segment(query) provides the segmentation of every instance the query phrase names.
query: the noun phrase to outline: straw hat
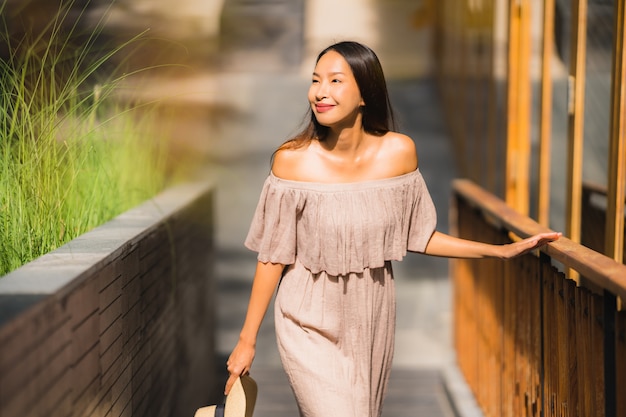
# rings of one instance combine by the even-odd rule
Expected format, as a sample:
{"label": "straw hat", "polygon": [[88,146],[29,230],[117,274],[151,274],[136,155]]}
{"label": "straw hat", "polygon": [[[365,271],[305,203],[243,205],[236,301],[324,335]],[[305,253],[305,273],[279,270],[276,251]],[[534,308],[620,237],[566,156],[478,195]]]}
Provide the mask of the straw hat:
{"label": "straw hat", "polygon": [[257,384],[250,376],[245,375],[238,378],[235,382],[228,395],[226,396],[224,404],[207,406],[198,409],[193,417],[252,417],[257,395]]}

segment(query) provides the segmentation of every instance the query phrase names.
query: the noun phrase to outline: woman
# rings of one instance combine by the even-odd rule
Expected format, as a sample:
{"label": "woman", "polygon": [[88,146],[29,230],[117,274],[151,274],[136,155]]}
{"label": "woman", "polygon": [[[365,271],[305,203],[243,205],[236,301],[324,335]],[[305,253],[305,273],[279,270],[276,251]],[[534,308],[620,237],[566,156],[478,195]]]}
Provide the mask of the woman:
{"label": "woman", "polygon": [[366,46],[353,42],[340,42],[322,51],[317,59],[308,96],[311,108],[309,124],[299,135],[283,144],[275,153],[271,172],[264,185],[246,242],[247,247],[258,252],[258,261],[246,318],[237,344],[227,362],[230,377],[224,390],[228,392],[236,377],[249,372],[254,356],[257,333],[274,292],[279,285],[275,302],[275,323],[279,352],[302,416],[321,416],[356,417],[380,416],[393,356],[395,317],[395,298],[391,261],[402,259],[408,250],[436,256],[474,258],[489,257],[510,258],[532,250],[559,237],[558,233],[546,233],[507,245],[493,245],[460,239],[435,231],[436,217],[434,206],[418,168],[418,160],[412,139],[396,132],[382,68],[375,54]]}

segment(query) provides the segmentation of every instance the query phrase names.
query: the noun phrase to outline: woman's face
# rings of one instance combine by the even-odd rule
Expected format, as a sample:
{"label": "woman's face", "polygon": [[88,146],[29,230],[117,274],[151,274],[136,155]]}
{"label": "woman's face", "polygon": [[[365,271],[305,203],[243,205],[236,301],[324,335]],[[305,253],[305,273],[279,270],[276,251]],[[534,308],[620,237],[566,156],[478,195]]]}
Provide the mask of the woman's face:
{"label": "woman's face", "polygon": [[313,72],[312,81],[308,94],[308,98],[313,112],[318,122],[324,126],[331,127],[343,124],[352,124],[360,114],[360,109],[364,104],[361,94],[349,64],[338,52],[331,50],[322,56],[317,63]]}

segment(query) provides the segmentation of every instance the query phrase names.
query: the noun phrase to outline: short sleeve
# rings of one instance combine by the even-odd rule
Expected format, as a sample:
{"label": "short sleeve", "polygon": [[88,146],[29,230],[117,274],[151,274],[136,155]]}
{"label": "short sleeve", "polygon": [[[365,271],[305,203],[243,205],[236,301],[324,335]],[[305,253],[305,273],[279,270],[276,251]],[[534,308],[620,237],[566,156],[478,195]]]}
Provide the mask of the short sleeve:
{"label": "short sleeve", "polygon": [[289,265],[295,263],[296,248],[297,193],[291,190],[275,186],[269,177],[264,184],[251,224],[247,237],[244,244],[249,249],[258,253],[258,261],[267,262]]}
{"label": "short sleeve", "polygon": [[410,207],[407,250],[413,252],[424,252],[429,241],[436,228],[437,216],[435,207],[422,175],[416,175],[413,189],[412,203]]}

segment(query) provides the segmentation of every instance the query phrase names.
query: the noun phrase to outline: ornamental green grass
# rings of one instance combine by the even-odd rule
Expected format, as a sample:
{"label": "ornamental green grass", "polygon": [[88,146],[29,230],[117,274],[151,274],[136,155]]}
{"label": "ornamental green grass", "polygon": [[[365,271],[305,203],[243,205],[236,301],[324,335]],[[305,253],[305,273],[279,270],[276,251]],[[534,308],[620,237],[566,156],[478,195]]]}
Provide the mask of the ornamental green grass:
{"label": "ornamental green grass", "polygon": [[[100,79],[104,64],[138,38],[108,50],[97,45],[98,34],[102,28],[102,22],[98,23],[91,34],[83,37],[79,48],[70,41],[76,35],[77,25],[62,33],[61,27],[67,28],[68,11],[73,4],[65,2],[56,17],[39,35],[13,40],[5,25],[0,41],[8,46],[8,54],[0,59],[0,277],[34,259],[58,247],[158,193],[166,184],[166,143],[151,130],[157,110],[151,105],[134,106],[121,104],[113,98],[115,89],[129,74]],[[108,74],[116,73],[107,69]]]}

